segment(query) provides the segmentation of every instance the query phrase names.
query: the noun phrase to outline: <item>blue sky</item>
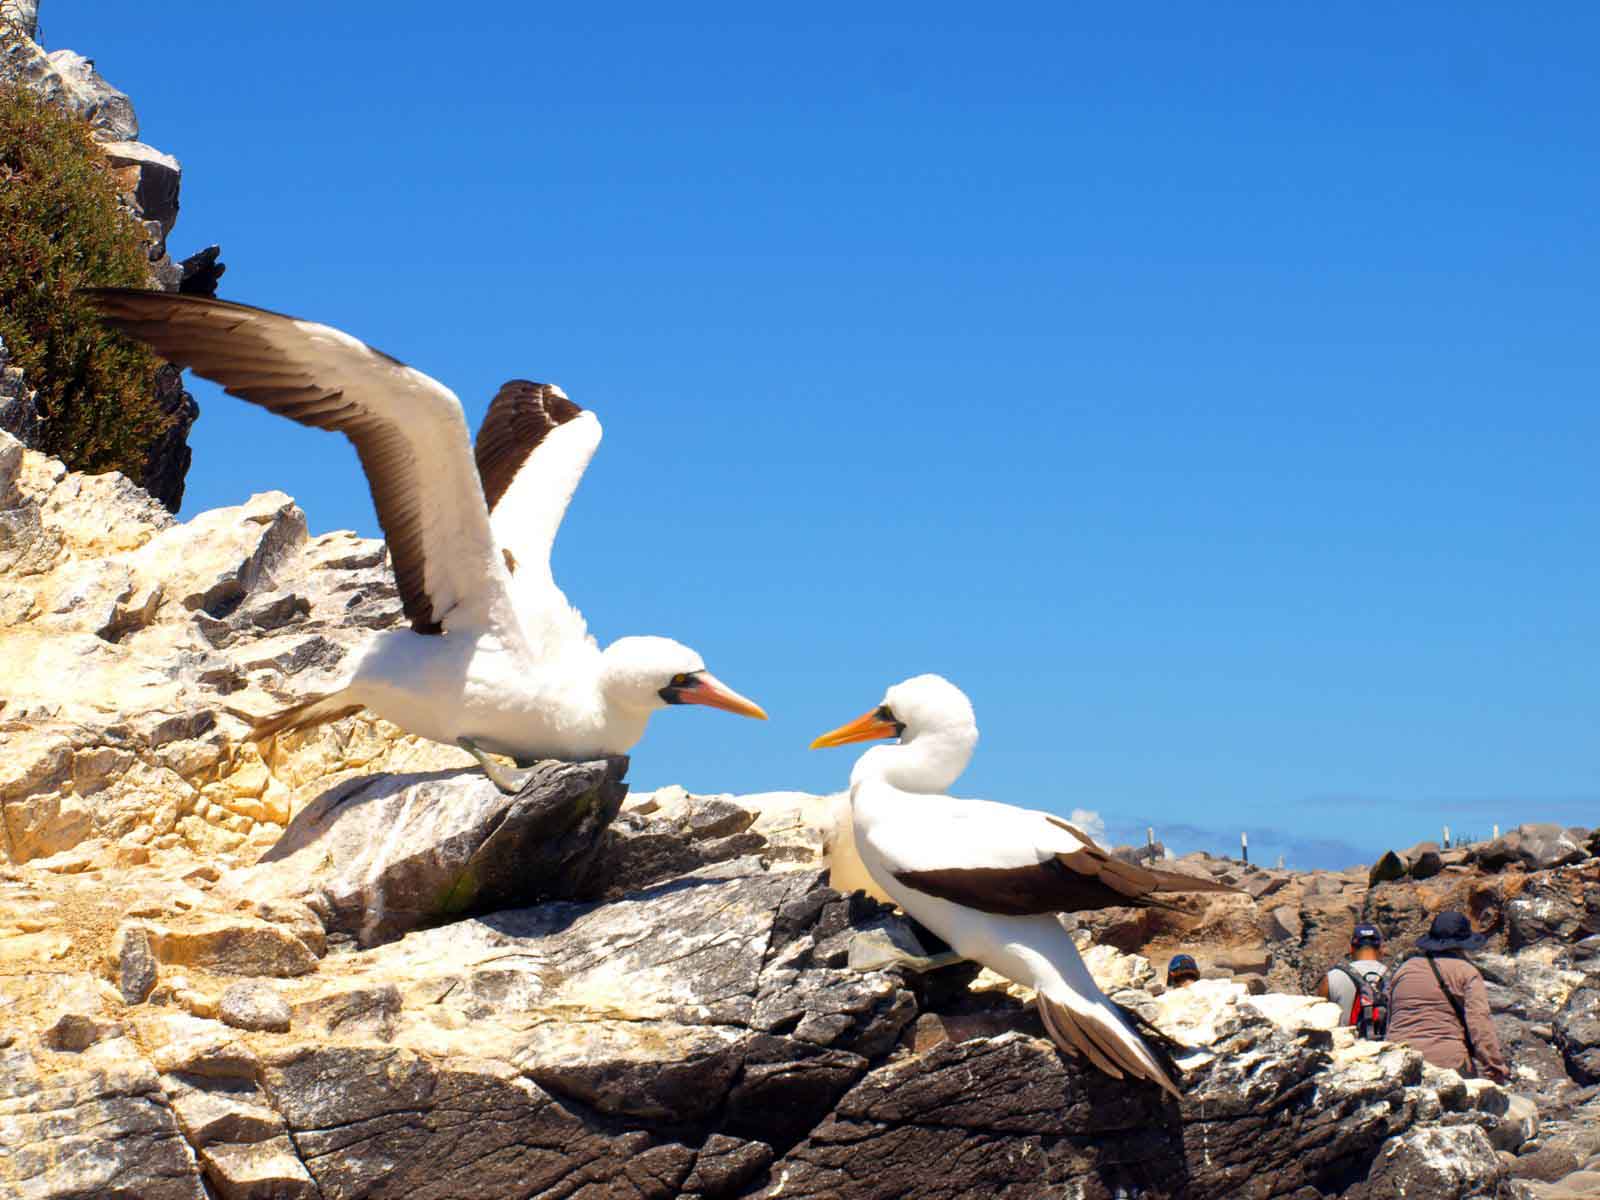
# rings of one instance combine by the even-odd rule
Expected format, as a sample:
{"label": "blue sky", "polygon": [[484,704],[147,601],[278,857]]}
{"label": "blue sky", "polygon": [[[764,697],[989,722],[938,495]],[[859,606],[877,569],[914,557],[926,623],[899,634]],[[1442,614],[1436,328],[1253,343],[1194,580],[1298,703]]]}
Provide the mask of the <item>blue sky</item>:
{"label": "blue sky", "polygon": [[[518,376],[558,382],[608,428],[557,546],[557,574],[602,639],[647,631],[680,637],[774,714],[766,726],[697,710],[664,713],[634,753],[634,785],[736,791],[843,786],[852,752],[807,752],[809,738],[876,703],[886,685],[921,670],[943,672],[972,694],[985,738],[961,790],[1043,808],[1099,810],[1116,841],[1151,823],[1178,849],[1228,849],[1247,828],[1258,858],[1339,867],[1453,827],[1600,820],[1597,667],[1600,221],[1600,86],[1591,63],[1600,11],[1587,5],[1115,6],[824,6],[778,15],[719,5],[664,19],[658,6],[404,5],[45,4],[45,42],[85,53],[135,101],[146,138],[186,166],[175,253],[223,244],[224,296],[334,323],[437,376],[458,391],[474,424],[500,381]],[[186,515],[276,486],[300,500],[314,529],[378,530],[353,455],[340,439],[291,425],[201,386]]]}

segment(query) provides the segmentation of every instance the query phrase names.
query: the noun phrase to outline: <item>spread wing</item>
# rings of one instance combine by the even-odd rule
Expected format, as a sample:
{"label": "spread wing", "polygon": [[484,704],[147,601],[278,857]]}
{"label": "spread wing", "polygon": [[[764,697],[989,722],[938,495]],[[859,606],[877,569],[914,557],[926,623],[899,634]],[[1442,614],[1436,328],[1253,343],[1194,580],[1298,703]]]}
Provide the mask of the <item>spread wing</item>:
{"label": "spread wing", "polygon": [[1169,907],[1157,895],[1178,892],[1232,892],[1238,890],[1208,879],[1134,865],[1115,858],[1074,825],[1051,814],[987,802],[955,801],[947,819],[920,821],[897,839],[885,856],[895,879],[907,887],[980,911],[1013,916],[1086,911],[1111,907]]}
{"label": "spread wing", "polygon": [[84,292],[107,323],[151,346],[162,358],[218,383],[229,393],[305,425],[344,433],[358,452],[386,538],[405,614],[416,632],[433,635],[449,628],[493,629],[520,637],[509,595],[507,571],[493,538],[462,409],[455,395],[438,382],[334,328],[238,304],[197,296],[105,287]]}
{"label": "spread wing", "polygon": [[587,639],[586,623],[554,582],[550,559],[555,537],[574,492],[602,437],[601,426],[594,414],[583,410],[555,386],[515,379],[505,384],[494,398],[478,432],[475,453],[495,539],[512,574],[511,588],[520,621],[530,643],[546,658]]}

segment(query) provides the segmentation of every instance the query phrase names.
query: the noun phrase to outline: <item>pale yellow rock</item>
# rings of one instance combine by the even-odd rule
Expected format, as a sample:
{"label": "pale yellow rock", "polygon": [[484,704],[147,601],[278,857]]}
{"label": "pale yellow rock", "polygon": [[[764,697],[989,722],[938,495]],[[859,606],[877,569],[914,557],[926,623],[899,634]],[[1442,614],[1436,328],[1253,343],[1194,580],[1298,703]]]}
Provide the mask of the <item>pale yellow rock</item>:
{"label": "pale yellow rock", "polygon": [[1083,961],[1100,988],[1108,992],[1121,988],[1146,988],[1156,981],[1156,972],[1147,957],[1123,954],[1110,945],[1099,944],[1090,946],[1082,952]]}
{"label": "pale yellow rock", "polygon": [[1270,993],[1251,997],[1240,1002],[1243,1007],[1253,1008],[1287,1032],[1299,1032],[1307,1029],[1332,1030],[1339,1026],[1341,1015],[1337,1005],[1314,996],[1275,994]]}
{"label": "pale yellow rock", "polygon": [[72,937],[64,932],[21,933],[0,939],[0,964],[11,967],[48,963],[64,959],[72,948]]}
{"label": "pale yellow rock", "polygon": [[[308,539],[302,512],[283,493],[266,493],[180,524],[121,475],[80,476],[0,432],[0,505],[20,514],[19,535],[0,557],[0,694],[6,701],[0,733],[0,862],[24,862],[66,851],[92,836],[116,840],[145,825],[151,847],[222,856],[241,851],[262,826],[282,828],[303,805],[355,773],[468,766],[465,752],[412,738],[367,714],[268,746],[266,760],[244,741],[252,717],[273,713],[329,685],[329,678],[399,610],[383,544],[344,531]],[[351,604],[372,597],[353,619]]]}
{"label": "pale yellow rock", "polygon": [[192,917],[179,917],[168,920],[148,920],[144,923],[155,957],[164,964],[192,967],[216,974],[283,977],[303,975],[316,969],[317,957],[289,928],[241,913],[196,914]]}
{"label": "pale yellow rock", "polygon": [[188,988],[174,988],[173,999],[188,1012],[196,1017],[212,1019],[218,1015],[218,1001],[216,997]]}
{"label": "pale yellow rock", "polygon": [[214,1021],[183,1014],[166,1014],[138,1021],[143,1042],[151,1049],[150,1059],[157,1070],[163,1072],[182,1072],[212,1078],[235,1079],[253,1079],[260,1063],[253,1051],[230,1030]]}

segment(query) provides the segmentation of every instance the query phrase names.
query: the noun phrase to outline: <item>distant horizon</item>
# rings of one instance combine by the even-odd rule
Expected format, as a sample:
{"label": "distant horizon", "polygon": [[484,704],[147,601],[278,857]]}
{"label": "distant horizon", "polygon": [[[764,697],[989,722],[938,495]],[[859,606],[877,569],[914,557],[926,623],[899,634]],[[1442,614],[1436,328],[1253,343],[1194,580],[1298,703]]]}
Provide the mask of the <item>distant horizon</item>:
{"label": "distant horizon", "polygon": [[[135,10],[44,4],[46,48],[78,50],[134,101],[145,140],[184,163],[182,210],[169,244],[176,259],[216,241],[228,266],[220,295],[342,327],[454,387],[474,426],[499,383],[519,376],[558,383],[607,428],[556,546],[556,576],[602,642],[634,632],[676,636],[773,715],[765,725],[704,713],[662,713],[632,756],[639,791],[676,782],[697,792],[839,791],[855,756],[806,750],[812,736],[876,704],[888,685],[925,670],[947,675],[972,696],[984,740],[956,793],[1103,817],[1111,841],[1141,841],[1148,824],[1175,850],[1228,851],[1245,829],[1261,862],[1344,868],[1457,827],[1600,821],[1595,739],[1600,520],[1597,312],[1600,83],[1588,61],[1600,11],[1568,5],[1530,12],[1422,4],[1368,22],[1322,11],[1059,10],[761,13],[726,5],[685,19],[635,5],[578,15],[498,2],[431,12],[426,23],[360,4],[317,13],[315,56],[305,50],[306,21],[260,6]],[[190,381],[201,408],[182,518],[274,488],[296,497],[314,530],[378,531],[356,459],[342,439],[293,425]]]}

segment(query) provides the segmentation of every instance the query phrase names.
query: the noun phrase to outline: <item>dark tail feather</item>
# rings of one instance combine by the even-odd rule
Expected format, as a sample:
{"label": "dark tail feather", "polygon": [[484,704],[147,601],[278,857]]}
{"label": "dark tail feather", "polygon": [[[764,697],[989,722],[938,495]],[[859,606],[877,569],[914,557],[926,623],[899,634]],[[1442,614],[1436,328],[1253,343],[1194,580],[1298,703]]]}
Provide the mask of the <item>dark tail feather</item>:
{"label": "dark tail feather", "polygon": [[1062,1050],[1071,1055],[1085,1057],[1098,1069],[1118,1080],[1128,1076],[1152,1081],[1179,1100],[1182,1094],[1136,1033],[1095,1005],[1081,1012],[1071,1009],[1040,992],[1035,998],[1044,1026],[1052,1041]]}
{"label": "dark tail feather", "polygon": [[343,690],[294,705],[273,716],[263,718],[252,725],[248,740],[259,743],[283,733],[304,731],[358,712],[365,706],[351,702]]}

